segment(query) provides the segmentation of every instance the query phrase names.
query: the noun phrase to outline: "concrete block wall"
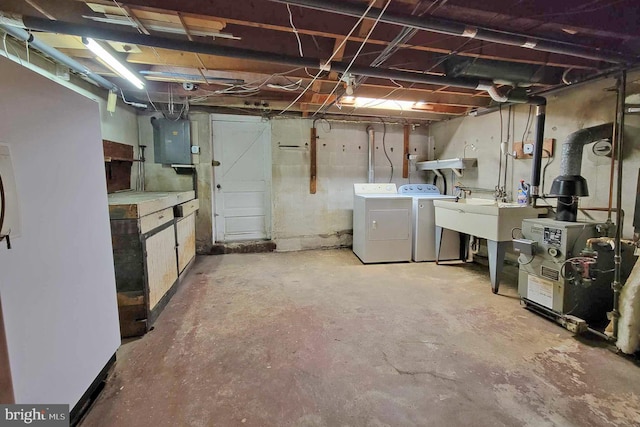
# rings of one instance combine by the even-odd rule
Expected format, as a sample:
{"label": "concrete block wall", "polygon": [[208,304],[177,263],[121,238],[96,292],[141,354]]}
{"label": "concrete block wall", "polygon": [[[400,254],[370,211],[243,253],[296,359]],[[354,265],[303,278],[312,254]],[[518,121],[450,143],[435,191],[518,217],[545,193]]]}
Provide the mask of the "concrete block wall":
{"label": "concrete block wall", "polygon": [[[500,116],[498,111],[484,116],[459,118],[430,125],[430,134],[434,137],[436,158],[461,157],[466,147],[466,157],[478,157],[478,169],[467,173],[457,180],[466,186],[492,189],[497,185],[500,150]],[[568,135],[582,128],[614,121],[616,96],[611,90],[615,83],[613,78],[575,87],[570,87],[548,96],[545,138],[555,138],[554,158],[547,169],[544,192],[549,192],[553,179],[559,174],[561,146]],[[624,235],[628,237],[633,235],[632,222],[636,193],[636,185],[640,163],[640,116],[628,115],[626,119],[624,161],[624,179],[623,208],[626,213]],[[590,196],[580,199],[580,207],[604,207],[608,205],[610,158],[595,156],[591,150],[592,145],[587,145],[584,150],[582,165],[582,174],[588,181]],[[520,179],[530,182],[532,159],[508,159],[507,190],[511,199],[515,199],[518,184]],[[520,105],[515,107],[515,131],[511,141],[521,141],[525,127],[530,106]],[[507,109],[503,109],[503,140],[506,140]],[[525,136],[525,141],[534,141],[534,125]],[[589,213],[596,220],[606,220],[606,214]],[[628,76],[630,83],[640,78],[639,73]],[[489,194],[472,193],[471,197],[493,197]],[[579,214],[579,220],[589,219],[583,214]],[[556,199],[547,199],[555,207]],[[471,143],[476,147],[476,152],[470,148]],[[543,159],[544,166],[548,159]],[[631,84],[628,89],[636,87]]]}
{"label": "concrete block wall", "polygon": [[[353,184],[367,182],[368,156],[368,145],[367,124],[334,122],[317,121],[317,193],[311,195],[309,191],[309,174],[310,154],[308,148],[312,120],[296,119],[276,119],[272,121],[273,199],[273,239],[277,244],[278,251],[287,251],[352,245]],[[399,186],[411,182],[426,182],[427,176],[425,172],[411,171],[410,179],[402,178],[403,145],[404,135],[403,126],[388,124],[385,140],[387,151],[394,168],[392,181]],[[371,124],[375,131],[376,148],[375,157],[375,172],[376,182],[388,182],[391,177],[391,168],[385,155],[382,142],[383,125],[379,122]],[[417,155],[419,160],[427,159],[429,147],[426,129],[418,127],[410,132],[410,152]],[[286,145],[291,146],[300,145],[302,149],[279,148]]]}

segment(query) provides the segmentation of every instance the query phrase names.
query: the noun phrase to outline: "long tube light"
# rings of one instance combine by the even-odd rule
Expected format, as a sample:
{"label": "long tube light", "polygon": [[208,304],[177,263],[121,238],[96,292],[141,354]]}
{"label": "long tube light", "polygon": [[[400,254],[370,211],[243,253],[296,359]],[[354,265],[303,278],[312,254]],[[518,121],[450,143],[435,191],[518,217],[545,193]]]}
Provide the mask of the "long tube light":
{"label": "long tube light", "polygon": [[121,76],[131,82],[137,89],[143,89],[144,85],[143,81],[127,68],[117,59],[106,50],[92,38],[83,38],[83,42],[86,46],[109,66]]}

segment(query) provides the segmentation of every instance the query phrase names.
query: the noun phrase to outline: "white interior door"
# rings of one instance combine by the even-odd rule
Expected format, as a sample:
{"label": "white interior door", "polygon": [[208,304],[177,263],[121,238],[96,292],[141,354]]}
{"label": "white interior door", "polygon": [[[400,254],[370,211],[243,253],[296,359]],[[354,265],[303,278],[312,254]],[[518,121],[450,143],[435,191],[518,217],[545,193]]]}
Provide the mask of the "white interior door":
{"label": "white interior door", "polygon": [[212,115],[212,133],[214,160],[220,163],[214,167],[214,224],[216,241],[221,242],[261,239],[270,239],[271,229],[271,122],[254,117]]}

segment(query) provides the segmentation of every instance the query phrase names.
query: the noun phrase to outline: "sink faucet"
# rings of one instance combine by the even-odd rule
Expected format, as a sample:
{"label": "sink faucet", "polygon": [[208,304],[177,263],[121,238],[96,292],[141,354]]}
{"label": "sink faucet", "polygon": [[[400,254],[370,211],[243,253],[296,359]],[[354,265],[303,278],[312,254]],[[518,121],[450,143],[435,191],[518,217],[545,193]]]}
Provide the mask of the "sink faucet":
{"label": "sink faucet", "polygon": [[505,189],[506,188],[497,186],[495,187],[494,200],[497,201],[502,202],[506,202],[507,200],[507,194]]}

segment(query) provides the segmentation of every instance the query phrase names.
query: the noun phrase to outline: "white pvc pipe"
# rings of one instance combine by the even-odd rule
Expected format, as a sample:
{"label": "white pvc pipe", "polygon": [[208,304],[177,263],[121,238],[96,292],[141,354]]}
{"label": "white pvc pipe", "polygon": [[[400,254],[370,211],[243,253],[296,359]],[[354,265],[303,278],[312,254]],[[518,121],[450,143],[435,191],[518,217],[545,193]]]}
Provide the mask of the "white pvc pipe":
{"label": "white pvc pipe", "polygon": [[367,133],[368,131],[368,183],[375,183],[375,132],[372,128],[368,128]]}

